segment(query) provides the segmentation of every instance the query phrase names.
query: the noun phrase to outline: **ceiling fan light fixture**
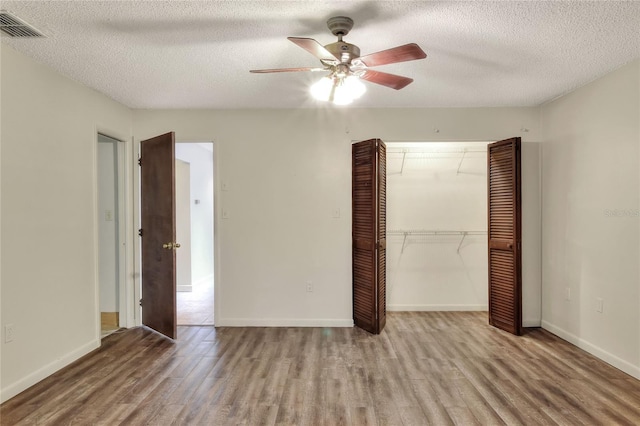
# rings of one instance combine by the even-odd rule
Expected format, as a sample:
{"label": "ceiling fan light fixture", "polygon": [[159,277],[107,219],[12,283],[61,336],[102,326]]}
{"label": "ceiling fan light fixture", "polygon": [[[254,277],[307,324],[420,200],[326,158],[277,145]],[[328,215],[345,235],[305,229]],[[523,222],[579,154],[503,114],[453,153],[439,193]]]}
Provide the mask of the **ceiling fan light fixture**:
{"label": "ceiling fan light fixture", "polygon": [[312,85],[310,89],[312,95],[316,100],[323,101],[330,101],[337,105],[347,105],[351,103],[356,99],[360,98],[366,91],[366,87],[362,82],[359,77],[354,75],[344,76],[335,75],[324,77]]}
{"label": "ceiling fan light fixture", "polygon": [[310,87],[310,91],[314,99],[321,101],[329,101],[332,93],[334,89],[334,82],[332,78],[325,76],[315,83]]}
{"label": "ceiling fan light fixture", "polygon": [[348,91],[353,99],[358,99],[366,92],[366,88],[365,84],[361,81],[359,77],[354,75],[351,75],[345,78],[343,82],[342,87]]}

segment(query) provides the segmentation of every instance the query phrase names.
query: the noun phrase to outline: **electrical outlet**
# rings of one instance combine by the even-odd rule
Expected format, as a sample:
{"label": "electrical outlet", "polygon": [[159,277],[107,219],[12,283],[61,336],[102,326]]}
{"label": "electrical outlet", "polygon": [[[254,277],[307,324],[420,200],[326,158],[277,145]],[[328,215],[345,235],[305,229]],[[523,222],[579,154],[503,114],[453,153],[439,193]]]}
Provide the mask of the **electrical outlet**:
{"label": "electrical outlet", "polygon": [[566,301],[570,301],[571,299],[571,291],[570,287],[566,287],[565,290],[565,299]]}
{"label": "electrical outlet", "polygon": [[12,324],[7,324],[5,327],[5,343],[8,343],[14,340],[14,325]]}
{"label": "electrical outlet", "polygon": [[306,284],[307,293],[308,292],[313,292],[313,283],[311,281],[307,281]]}
{"label": "electrical outlet", "polygon": [[222,212],[222,218],[224,219],[228,219],[229,217],[229,211],[225,209],[223,209]]}
{"label": "electrical outlet", "polygon": [[603,313],[603,299],[601,298],[597,298],[596,301],[596,312],[601,313]]}

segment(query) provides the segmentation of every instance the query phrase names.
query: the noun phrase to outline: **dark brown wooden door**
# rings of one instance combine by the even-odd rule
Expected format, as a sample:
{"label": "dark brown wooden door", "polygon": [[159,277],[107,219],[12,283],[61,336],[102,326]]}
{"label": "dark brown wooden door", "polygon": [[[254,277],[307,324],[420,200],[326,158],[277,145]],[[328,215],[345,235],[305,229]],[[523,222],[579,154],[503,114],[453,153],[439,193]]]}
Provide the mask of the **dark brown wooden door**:
{"label": "dark brown wooden door", "polygon": [[352,235],[353,289],[353,316],[355,325],[377,335],[382,331],[386,323],[386,146],[380,139],[373,139],[352,144]]}
{"label": "dark brown wooden door", "polygon": [[175,236],[176,232],[175,209],[175,141],[174,132],[141,141],[141,222],[142,236],[141,240],[142,262],[142,324],[172,339],[176,339],[176,273]]}
{"label": "dark brown wooden door", "polygon": [[521,141],[519,137],[488,144],[488,261],[489,299],[489,324],[519,336],[522,330],[521,308],[522,304],[521,275]]}

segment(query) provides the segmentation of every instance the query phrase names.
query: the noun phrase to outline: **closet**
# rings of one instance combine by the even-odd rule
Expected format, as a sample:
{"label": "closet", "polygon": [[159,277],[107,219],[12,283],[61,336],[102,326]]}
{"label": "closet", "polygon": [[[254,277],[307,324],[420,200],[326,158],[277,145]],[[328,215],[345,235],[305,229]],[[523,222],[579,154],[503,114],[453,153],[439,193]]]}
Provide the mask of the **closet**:
{"label": "closet", "polygon": [[456,142],[432,143],[387,143],[387,310],[403,311],[488,310],[487,227],[487,142]]}

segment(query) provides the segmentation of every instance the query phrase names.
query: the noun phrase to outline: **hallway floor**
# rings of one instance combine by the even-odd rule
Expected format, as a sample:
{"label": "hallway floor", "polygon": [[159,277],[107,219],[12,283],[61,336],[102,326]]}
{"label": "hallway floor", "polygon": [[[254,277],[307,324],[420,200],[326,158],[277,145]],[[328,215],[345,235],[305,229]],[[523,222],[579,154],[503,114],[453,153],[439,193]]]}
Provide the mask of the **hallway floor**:
{"label": "hallway floor", "polygon": [[213,278],[206,280],[201,280],[193,284],[193,291],[189,292],[177,292],[177,325],[214,325],[214,295]]}

